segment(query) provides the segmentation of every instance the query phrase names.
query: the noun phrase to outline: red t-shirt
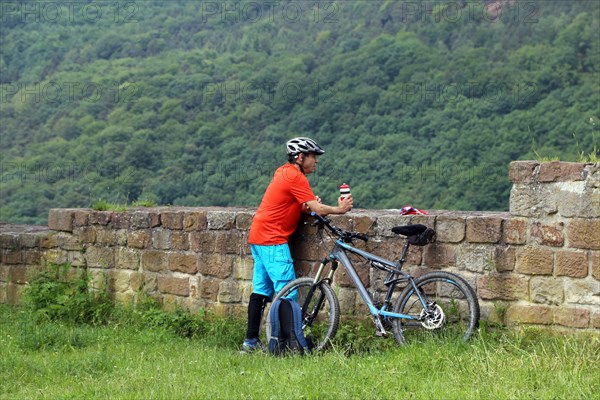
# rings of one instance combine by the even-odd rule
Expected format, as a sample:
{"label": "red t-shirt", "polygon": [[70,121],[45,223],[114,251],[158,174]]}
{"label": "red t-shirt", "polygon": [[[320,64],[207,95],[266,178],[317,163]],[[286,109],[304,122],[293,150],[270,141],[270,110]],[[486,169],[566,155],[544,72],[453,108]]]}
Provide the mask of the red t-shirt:
{"label": "red t-shirt", "polygon": [[287,243],[290,237],[297,227],[301,214],[302,204],[316,199],[306,176],[289,163],[280,167],[276,170],[272,180],[267,189],[252,222],[249,235],[249,243],[260,245],[273,245]]}

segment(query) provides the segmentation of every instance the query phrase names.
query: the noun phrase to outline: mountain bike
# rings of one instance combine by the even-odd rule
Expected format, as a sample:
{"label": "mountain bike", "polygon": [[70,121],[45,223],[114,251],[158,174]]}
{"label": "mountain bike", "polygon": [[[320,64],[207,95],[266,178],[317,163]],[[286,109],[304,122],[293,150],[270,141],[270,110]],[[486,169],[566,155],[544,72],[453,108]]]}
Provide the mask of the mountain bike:
{"label": "mountain bike", "polygon": [[[353,246],[353,239],[368,241],[368,237],[362,233],[348,231],[334,226],[330,220],[313,212],[312,216],[316,219],[314,224],[322,234],[324,228],[336,240],[328,256],[323,259],[314,277],[302,277],[288,283],[276,296],[273,302],[282,297],[290,297],[297,300],[302,309],[302,329],[306,337],[312,340],[315,350],[325,350],[339,328],[340,310],[338,298],[332,284],[334,275],[341,264],[369,311],[375,325],[377,336],[388,336],[391,330],[399,346],[424,339],[432,334],[446,339],[461,338],[466,342],[477,329],[480,316],[479,306],[474,289],[461,276],[445,271],[430,271],[416,278],[402,270],[411,244],[421,246],[427,245],[435,240],[435,232],[421,223],[394,227],[392,232],[407,237],[398,262],[385,259]],[[384,284],[387,289],[383,301],[379,302],[369,293],[349,256],[364,260],[369,268],[375,268],[385,272]],[[400,294],[392,307],[392,295],[400,290]],[[267,317],[267,339],[270,324]]]}

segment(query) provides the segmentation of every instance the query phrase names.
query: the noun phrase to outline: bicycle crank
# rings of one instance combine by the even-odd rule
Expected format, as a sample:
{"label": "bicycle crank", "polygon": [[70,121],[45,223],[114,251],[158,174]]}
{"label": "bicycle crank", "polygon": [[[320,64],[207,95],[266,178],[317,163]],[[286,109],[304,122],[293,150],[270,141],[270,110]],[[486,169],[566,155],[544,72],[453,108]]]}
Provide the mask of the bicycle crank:
{"label": "bicycle crank", "polygon": [[444,325],[446,318],[442,308],[434,303],[429,305],[427,310],[425,309],[422,310],[420,316],[422,326],[428,330],[432,330],[437,329]]}

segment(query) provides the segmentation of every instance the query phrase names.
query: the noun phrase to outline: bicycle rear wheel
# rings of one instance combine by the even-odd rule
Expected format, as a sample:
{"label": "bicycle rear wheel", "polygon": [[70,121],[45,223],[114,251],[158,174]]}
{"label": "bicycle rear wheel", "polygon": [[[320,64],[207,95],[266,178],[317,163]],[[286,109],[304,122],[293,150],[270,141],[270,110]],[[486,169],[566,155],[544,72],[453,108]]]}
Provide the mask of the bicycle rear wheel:
{"label": "bicycle rear wheel", "polygon": [[[338,300],[330,286],[324,282],[320,282],[314,286],[314,279],[308,278],[299,278],[289,283],[278,293],[273,302],[283,297],[292,297],[297,296],[296,300],[302,309],[303,332],[308,341],[311,341],[313,345],[313,350],[325,350],[329,344],[331,339],[335,336],[339,325],[339,305]],[[267,338],[267,343],[270,338],[270,324],[269,313],[267,310],[266,326]]]}
{"label": "bicycle rear wheel", "polygon": [[445,339],[461,338],[466,341],[477,328],[480,316],[479,305],[474,291],[464,279],[454,274],[442,271],[427,273],[415,280],[415,284],[423,298],[429,303],[425,309],[411,284],[403,290],[394,307],[394,312],[410,315],[421,320],[397,319],[393,320],[393,329],[396,340],[401,345],[426,340],[433,335]]}

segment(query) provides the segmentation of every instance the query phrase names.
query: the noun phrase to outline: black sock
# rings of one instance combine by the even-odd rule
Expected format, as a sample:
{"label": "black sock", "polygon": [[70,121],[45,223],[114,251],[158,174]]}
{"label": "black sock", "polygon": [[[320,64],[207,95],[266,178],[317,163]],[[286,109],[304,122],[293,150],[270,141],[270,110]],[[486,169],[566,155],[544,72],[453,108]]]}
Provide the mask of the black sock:
{"label": "black sock", "polygon": [[248,325],[246,338],[251,339],[258,338],[260,329],[261,319],[266,302],[270,300],[270,298],[266,296],[254,293],[252,293],[249,300],[248,309]]}

